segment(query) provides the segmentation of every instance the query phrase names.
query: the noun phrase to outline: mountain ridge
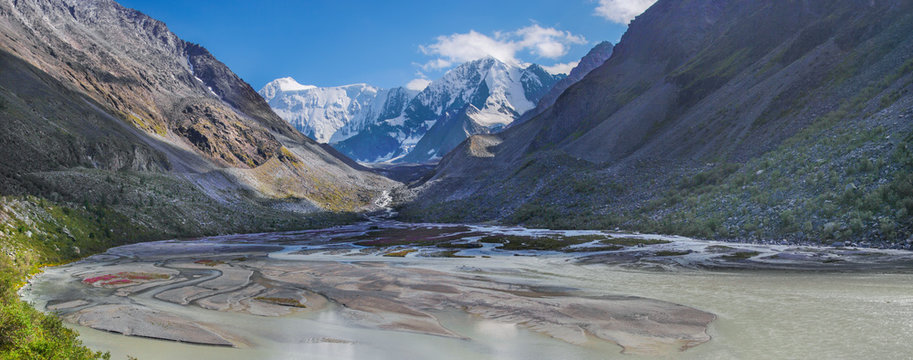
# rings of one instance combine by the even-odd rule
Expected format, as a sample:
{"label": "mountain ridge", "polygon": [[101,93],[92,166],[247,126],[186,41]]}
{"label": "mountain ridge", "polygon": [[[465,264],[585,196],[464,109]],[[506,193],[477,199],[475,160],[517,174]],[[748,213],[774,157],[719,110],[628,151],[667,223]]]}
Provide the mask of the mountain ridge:
{"label": "mountain ridge", "polygon": [[[801,1],[776,6],[762,2],[726,3],[702,1],[683,3],[661,0],[633,21],[609,59],[566,90],[550,108],[528,121],[478,141],[467,140],[442,159],[433,176],[416,187],[416,201],[401,208],[404,219],[427,221],[496,221],[562,228],[620,228],[706,237],[829,241],[855,238],[895,246],[912,232],[913,193],[909,189],[908,162],[896,160],[909,147],[910,123],[896,121],[909,113],[913,44],[903,35],[913,29],[909,1],[870,3],[843,1],[824,3]],[[482,152],[476,144],[489,143]]]}
{"label": "mountain ridge", "polygon": [[[358,134],[335,144],[338,149],[355,159],[367,162],[391,161],[398,162],[425,162],[434,160],[451,149],[453,143],[460,141],[470,134],[449,132],[442,129],[456,129],[447,124],[471,103],[479,111],[476,122],[488,131],[494,131],[510,123],[523,113],[535,106],[534,102],[562,77],[549,74],[538,65],[531,65],[525,68],[509,65],[490,56],[465,63],[445,73],[441,79],[434,81],[410,100],[399,116],[379,121]],[[439,132],[435,139],[456,139],[445,141],[421,141],[428,132]]]}
{"label": "mountain ridge", "polygon": [[373,174],[332,149],[328,149],[299,133],[273,112],[265,101],[248,85],[203,47],[183,40],[171,32],[164,23],[108,0],[75,1],[63,0],[0,0],[0,56],[6,65],[0,80],[0,112],[5,120],[0,152],[9,159],[0,166],[0,188],[3,196],[32,196],[64,206],[94,207],[120,216],[120,220],[141,227],[143,233],[194,235],[290,228],[311,222],[301,215],[327,211],[354,211],[374,209],[373,199],[397,184]]}
{"label": "mountain ridge", "polygon": [[572,85],[581,80],[584,76],[604,63],[611,56],[614,45],[607,41],[603,41],[594,46],[578,63],[565,78],[556,83],[547,93],[542,96],[535,108],[524,113],[512,126],[525,122],[533,117],[542,113],[549,107],[553,105],[559,96]]}

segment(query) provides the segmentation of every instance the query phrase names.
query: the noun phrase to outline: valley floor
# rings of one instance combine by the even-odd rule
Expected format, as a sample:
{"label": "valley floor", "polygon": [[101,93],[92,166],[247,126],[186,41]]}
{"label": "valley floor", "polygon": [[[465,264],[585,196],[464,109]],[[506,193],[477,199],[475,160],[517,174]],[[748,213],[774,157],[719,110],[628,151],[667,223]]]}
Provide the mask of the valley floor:
{"label": "valley floor", "polygon": [[50,268],[22,290],[22,296],[42,309],[60,314],[92,348],[151,359],[193,354],[196,359],[285,358],[305,352],[319,358],[526,358],[605,358],[609,353],[621,356],[669,356],[677,358],[732,358],[817,356],[899,358],[913,350],[909,341],[913,279],[913,253],[891,250],[721,243],[680,237],[597,231],[566,231],[493,226],[423,224],[377,221],[310,231],[209,237],[185,241],[160,241],[118,247],[76,263]]}

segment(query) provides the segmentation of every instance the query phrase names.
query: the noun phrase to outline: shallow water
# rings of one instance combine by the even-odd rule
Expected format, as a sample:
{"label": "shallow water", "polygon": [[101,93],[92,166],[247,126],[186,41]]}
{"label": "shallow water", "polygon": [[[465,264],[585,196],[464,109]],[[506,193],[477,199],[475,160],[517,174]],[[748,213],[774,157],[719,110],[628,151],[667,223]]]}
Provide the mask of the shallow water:
{"label": "shallow water", "polygon": [[[478,275],[504,282],[565,289],[579,296],[630,295],[682,304],[718,315],[708,330],[713,340],[686,351],[673,353],[663,357],[686,359],[828,358],[833,359],[908,359],[913,352],[913,274],[904,271],[880,272],[837,272],[744,270],[712,271],[663,266],[661,271],[602,264],[579,264],[575,254],[544,253],[537,257],[504,255],[488,247],[464,252],[494,255],[490,258],[384,258],[374,257],[370,260],[389,262],[396,266],[425,268],[460,275]],[[455,310],[435,313],[442,325],[464,339],[366,327],[353,319],[340,316],[333,305],[325,310],[273,317],[215,311],[136,297],[133,301],[203,322],[232,329],[246,344],[236,348],[195,345],[118,335],[71,324],[89,347],[111,352],[114,359],[125,359],[127,354],[144,359],[357,359],[487,359],[577,359],[638,358],[642,356],[621,354],[621,346],[595,339],[577,346],[533,331],[521,325],[485,319]],[[24,297],[43,309],[47,301],[66,292],[77,292],[73,299],[91,291],[74,285],[70,274],[94,263],[90,261],[48,269],[24,292]],[[270,257],[285,260],[351,262],[361,258],[322,254],[290,255],[300,245],[273,252]],[[256,235],[244,238],[256,244]],[[690,247],[694,240],[680,239]]]}

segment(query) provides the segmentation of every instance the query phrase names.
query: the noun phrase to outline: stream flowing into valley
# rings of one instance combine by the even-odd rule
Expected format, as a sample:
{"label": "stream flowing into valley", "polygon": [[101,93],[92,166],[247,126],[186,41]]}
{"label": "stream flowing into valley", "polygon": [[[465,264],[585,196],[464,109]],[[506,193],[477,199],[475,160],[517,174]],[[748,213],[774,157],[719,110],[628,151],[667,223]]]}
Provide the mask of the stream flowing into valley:
{"label": "stream flowing into valley", "polygon": [[913,256],[904,251],[721,243],[678,237],[602,231],[562,231],[474,225],[406,224],[389,220],[310,231],[221,236],[187,240],[171,240],[122,246],[75,263],[46,269],[21,291],[22,297],[42,310],[59,314],[90,348],[111,352],[113,358],[222,360],[237,359],[633,359],[658,357],[684,359],[823,358],[906,359],[913,351]]}

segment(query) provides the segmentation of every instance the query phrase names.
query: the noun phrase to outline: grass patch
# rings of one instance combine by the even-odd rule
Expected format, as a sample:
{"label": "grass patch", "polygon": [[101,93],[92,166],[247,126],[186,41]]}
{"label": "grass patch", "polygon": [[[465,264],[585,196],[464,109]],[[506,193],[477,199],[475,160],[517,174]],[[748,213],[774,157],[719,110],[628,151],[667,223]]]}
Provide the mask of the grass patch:
{"label": "grass patch", "polygon": [[283,306],[301,308],[306,308],[306,306],[296,299],[280,297],[255,297],[254,299],[259,301],[264,302],[270,303]]}
{"label": "grass patch", "polygon": [[214,267],[220,265],[225,264],[225,262],[221,260],[203,259],[199,260],[194,261],[195,264],[199,264],[211,267]]}
{"label": "grass patch", "polygon": [[409,254],[418,251],[415,249],[403,249],[405,250],[401,250],[387,253],[382,256],[387,257],[400,257],[400,258],[404,257]]}
{"label": "grass patch", "polygon": [[673,256],[681,256],[689,254],[693,252],[689,250],[684,251],[672,250],[661,250],[663,251],[658,251],[653,254],[656,256],[666,257]]}
{"label": "grass patch", "polygon": [[611,251],[615,251],[619,250],[624,249],[624,246],[616,245],[610,245],[606,246],[596,246],[584,247],[570,248],[566,248],[565,251],[570,252],[590,252]]}
{"label": "grass patch", "polygon": [[671,243],[672,242],[667,240],[651,239],[629,238],[608,238],[600,241],[601,243],[609,245],[616,245],[628,247],[642,245],[654,245]]}
{"label": "grass patch", "polygon": [[435,244],[455,241],[470,237],[484,235],[480,233],[472,232],[470,228],[463,226],[452,226],[454,227],[411,228],[399,229],[393,228],[372,230],[360,235],[346,239],[346,241],[357,241],[353,244],[361,246],[384,247],[405,245],[426,246],[436,245]]}
{"label": "grass patch", "polygon": [[706,246],[705,250],[712,253],[726,253],[736,251],[737,249],[729,246],[721,245],[712,245],[707,247]]}
{"label": "grass patch", "polygon": [[574,236],[554,235],[538,237],[529,236],[507,235],[491,235],[480,239],[479,242],[486,243],[492,243],[503,244],[496,249],[507,250],[530,250],[553,251],[579,251],[575,249],[567,249],[568,246],[575,245],[602,240],[607,240],[607,235],[580,235]]}
{"label": "grass patch", "polygon": [[440,243],[435,245],[436,247],[454,249],[469,249],[480,248],[484,246],[479,243]]}
{"label": "grass patch", "polygon": [[486,236],[480,239],[479,241],[480,243],[501,244],[505,243],[508,239],[504,236],[494,235],[490,236]]}
{"label": "grass patch", "polygon": [[746,260],[756,256],[760,254],[760,252],[754,251],[740,251],[735,253],[727,255],[722,256],[719,258],[731,261],[735,261]]}
{"label": "grass patch", "polygon": [[454,258],[474,258],[474,256],[470,256],[458,255],[456,254],[460,251],[458,250],[450,250],[446,251],[442,251],[429,254],[428,257]]}
{"label": "grass patch", "polygon": [[578,243],[570,243],[563,241],[559,238],[538,237],[508,236],[503,244],[498,249],[515,251],[522,250],[558,251],[562,250],[569,245],[573,245]]}

